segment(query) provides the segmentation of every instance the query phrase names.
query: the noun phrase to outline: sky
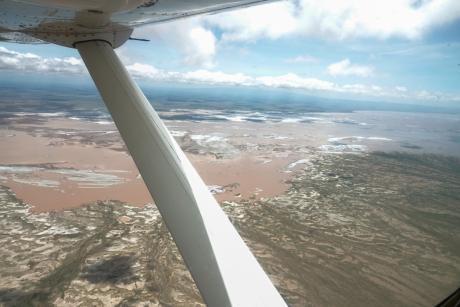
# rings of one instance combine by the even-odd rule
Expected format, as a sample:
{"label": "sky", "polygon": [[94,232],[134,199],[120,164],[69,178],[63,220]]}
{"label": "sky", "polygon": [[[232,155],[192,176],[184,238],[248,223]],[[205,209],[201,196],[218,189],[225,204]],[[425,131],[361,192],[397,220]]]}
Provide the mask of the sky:
{"label": "sky", "polygon": [[[450,103],[460,104],[460,0],[397,0],[375,1],[359,0],[337,1],[292,0],[276,2],[214,15],[195,17],[162,24],[144,26],[135,30],[132,37],[149,39],[149,42],[130,41],[116,50],[132,75],[143,83],[154,84],[160,82],[271,88],[284,88],[300,90],[312,95],[366,100],[437,104]],[[88,75],[77,52],[73,49],[50,45],[30,45],[7,43],[0,43],[0,80],[14,80],[19,82],[39,77],[41,82],[76,81],[88,80]]]}

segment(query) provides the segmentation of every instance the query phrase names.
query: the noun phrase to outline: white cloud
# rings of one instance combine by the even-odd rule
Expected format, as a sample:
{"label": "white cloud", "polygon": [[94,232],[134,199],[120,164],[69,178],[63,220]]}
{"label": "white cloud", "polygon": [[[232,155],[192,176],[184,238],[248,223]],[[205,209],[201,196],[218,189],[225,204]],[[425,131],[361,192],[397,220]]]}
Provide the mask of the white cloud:
{"label": "white cloud", "polygon": [[360,84],[356,84],[346,84],[342,86],[339,90],[341,92],[347,93],[351,93],[364,95],[375,96],[373,97],[380,96],[394,96],[396,97],[395,93],[393,93],[389,91],[385,91],[380,87],[381,86]]}
{"label": "white cloud", "polygon": [[44,58],[35,54],[29,53],[22,53],[10,50],[0,46],[0,69],[7,69],[23,71],[32,71],[55,72],[78,73],[85,71],[82,60],[74,57],[56,58]]}
{"label": "white cloud", "polygon": [[452,22],[460,17],[460,0],[434,0],[430,1],[396,0],[377,1],[359,0],[338,1],[334,0],[298,0],[273,3],[211,16],[206,18],[206,22],[224,31],[223,40],[243,41],[254,40],[260,38],[276,39],[283,36],[289,35],[319,37],[323,39],[344,39],[360,37],[386,38],[391,37],[401,37],[411,39],[416,39],[436,27]]}
{"label": "white cloud", "polygon": [[150,79],[158,81],[229,86],[245,86],[275,88],[298,89],[307,91],[314,94],[346,94],[350,96],[372,97],[380,99],[394,99],[411,101],[415,100],[436,102],[437,101],[460,101],[460,95],[449,94],[445,93],[435,93],[424,90],[415,92],[409,91],[406,87],[398,86],[391,88],[386,88],[372,84],[370,85],[357,83],[351,84],[339,84],[334,82],[308,77],[303,77],[293,73],[275,76],[263,76],[255,77],[240,73],[231,74],[219,71],[214,71],[202,69],[188,72],[169,72],[158,69],[150,65],[137,63],[128,66],[128,70],[136,77],[142,79]]}
{"label": "white cloud", "polygon": [[296,8],[293,1],[289,2],[285,1],[283,2],[276,2],[265,5],[256,6],[245,9],[236,10],[231,12],[208,16],[205,19],[206,23],[219,28],[224,31],[221,38],[225,41],[252,40],[263,37],[267,37],[272,39],[276,39],[290,33],[295,32],[298,25],[298,21],[296,15]]}
{"label": "white cloud", "polygon": [[260,85],[268,87],[283,88],[290,88],[310,90],[329,91],[335,91],[337,86],[334,83],[314,78],[309,78],[301,77],[292,73],[287,74],[279,76],[271,76],[259,77],[255,78],[255,85]]}
{"label": "white cloud", "polygon": [[438,94],[429,92],[430,91],[422,90],[416,93],[415,97],[421,100],[431,100],[429,101],[436,100],[440,100],[441,97]]}
{"label": "white cloud", "polygon": [[[134,62],[127,65],[127,69],[133,77],[140,79],[147,79],[155,81],[203,84],[230,86],[246,86],[276,88],[299,89],[314,93],[330,93],[356,95],[367,97],[397,98],[410,100],[414,99],[428,101],[460,101],[460,96],[441,93],[434,93],[427,91],[412,92],[402,86],[398,86],[391,88],[384,88],[378,85],[354,84],[347,84],[343,85],[333,82],[310,77],[305,77],[292,73],[275,76],[250,76],[243,73],[231,73],[201,69],[185,72],[166,71],[155,67],[151,65]],[[74,73],[86,73],[82,60],[72,57],[60,58],[46,58],[30,53],[20,53],[0,46],[0,70],[13,70],[31,72]]]}
{"label": "white cloud", "polygon": [[319,61],[317,58],[309,55],[300,55],[292,58],[288,58],[284,60],[287,63],[293,64],[304,63],[315,63]]}
{"label": "white cloud", "polygon": [[[183,64],[196,67],[211,68],[215,66],[215,58],[218,45],[236,41],[253,42],[259,39],[267,38],[272,40],[289,37],[313,37],[325,40],[340,40],[360,38],[370,38],[385,39],[391,37],[398,37],[408,39],[418,39],[435,28],[449,23],[460,18],[460,0],[433,0],[429,1],[403,0],[387,0],[383,1],[353,0],[342,1],[332,0],[293,0],[276,2],[212,15],[195,17],[168,23],[148,25],[135,30],[135,36],[157,40],[161,40],[176,48],[182,55]],[[298,58],[298,63],[303,61],[310,62],[307,58]],[[220,31],[219,39],[214,35],[215,30]]]}
{"label": "white cloud", "polygon": [[211,30],[205,28],[201,22],[201,18],[191,18],[189,19],[179,20],[172,23],[149,25],[136,29],[135,35],[139,37],[155,40],[160,40],[176,48],[182,55],[184,65],[195,66],[210,68],[214,66],[214,57],[216,53],[217,39]]}
{"label": "white cloud", "polygon": [[241,73],[229,74],[217,71],[198,70],[196,71],[187,72],[179,74],[178,79],[183,82],[202,83],[218,85],[237,85],[250,86],[255,84],[253,78]]}
{"label": "white cloud", "polygon": [[[228,86],[245,86],[275,88],[298,89],[318,94],[324,93],[356,95],[366,97],[370,97],[407,100],[440,101],[460,101],[460,95],[454,95],[442,93],[434,93],[427,91],[410,92],[407,88],[399,86],[394,88],[386,88],[376,85],[359,84],[359,83],[342,85],[330,81],[307,77],[303,77],[293,73],[275,76],[263,76],[255,77],[240,73],[231,74],[219,71],[212,71],[203,69],[186,72],[169,72],[157,69],[150,65],[136,63],[127,67],[130,73],[140,79],[151,79],[157,81]],[[401,88],[406,89],[401,92]]]}
{"label": "white cloud", "polygon": [[159,70],[150,65],[136,63],[127,66],[128,71],[135,77],[141,79],[151,79],[157,81],[161,81],[187,83],[228,86],[247,86],[260,87],[300,89],[312,91],[333,91],[335,92],[342,91],[339,86],[331,82],[314,78],[310,78],[302,77],[292,73],[276,76],[265,76],[255,77],[240,73],[227,73],[219,71],[214,71],[202,69],[186,72],[175,72]]}
{"label": "white cloud", "polygon": [[204,29],[203,27],[194,27],[190,30],[189,35],[190,39],[194,44],[190,44],[185,48],[187,56],[185,58],[185,62],[190,65],[201,65],[206,67],[210,67],[214,66],[213,62],[213,58],[216,52],[216,39],[212,31]]}
{"label": "white cloud", "polygon": [[134,63],[126,66],[127,70],[131,73],[132,76],[136,77],[140,77],[154,79],[160,74],[160,71],[151,65],[138,63]]}
{"label": "white cloud", "polygon": [[331,64],[327,68],[327,72],[334,77],[339,76],[349,76],[368,77],[373,74],[373,67],[369,66],[359,65],[351,63],[349,59],[344,59],[344,60]]}

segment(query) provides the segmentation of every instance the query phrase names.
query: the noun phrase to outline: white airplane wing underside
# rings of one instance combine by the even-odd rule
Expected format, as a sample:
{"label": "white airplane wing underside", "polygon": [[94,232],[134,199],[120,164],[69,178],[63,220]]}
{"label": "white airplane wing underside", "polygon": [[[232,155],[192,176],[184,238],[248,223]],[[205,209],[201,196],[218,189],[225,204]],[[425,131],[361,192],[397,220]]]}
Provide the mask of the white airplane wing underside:
{"label": "white airplane wing underside", "polygon": [[[8,41],[20,43],[38,43],[55,42],[48,36],[65,35],[71,32],[85,34],[96,31],[104,32],[121,29],[138,27],[143,25],[170,21],[187,17],[204,14],[210,14],[269,2],[273,0],[198,0],[194,1],[186,0],[83,0],[79,1],[65,0],[27,0],[23,1],[7,0],[0,0],[0,41]],[[94,18],[95,15],[105,15],[105,22],[101,24],[101,18]]]}

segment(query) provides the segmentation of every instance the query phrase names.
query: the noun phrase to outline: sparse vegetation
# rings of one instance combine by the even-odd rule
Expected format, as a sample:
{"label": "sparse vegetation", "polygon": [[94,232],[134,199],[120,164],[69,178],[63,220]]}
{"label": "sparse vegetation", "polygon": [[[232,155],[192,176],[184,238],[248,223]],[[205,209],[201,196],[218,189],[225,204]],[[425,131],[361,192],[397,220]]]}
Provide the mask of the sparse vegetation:
{"label": "sparse vegetation", "polygon": [[[460,273],[460,212],[460,164],[459,159],[434,155],[417,155],[397,152],[387,153],[332,155],[310,151],[309,164],[291,180],[288,192],[276,198],[223,203],[224,208],[290,306],[348,306],[365,305],[432,306],[456,287]],[[0,190],[0,245],[0,305],[9,306],[91,306],[158,306],[179,306],[202,305],[200,296],[155,207],[135,208],[119,202],[103,202],[68,211],[42,214],[31,214],[26,204],[15,198],[11,191],[3,186]]]}

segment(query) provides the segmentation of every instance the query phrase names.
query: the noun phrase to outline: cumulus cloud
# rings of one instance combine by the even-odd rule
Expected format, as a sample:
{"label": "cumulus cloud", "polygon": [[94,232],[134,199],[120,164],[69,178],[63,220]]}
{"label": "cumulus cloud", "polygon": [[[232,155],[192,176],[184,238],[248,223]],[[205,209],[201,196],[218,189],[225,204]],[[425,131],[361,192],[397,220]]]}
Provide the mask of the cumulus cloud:
{"label": "cumulus cloud", "polygon": [[206,17],[206,23],[219,28],[224,32],[222,36],[224,40],[237,41],[246,41],[261,38],[276,39],[280,37],[289,35],[319,37],[323,39],[374,38],[400,37],[410,39],[416,39],[434,28],[452,22],[460,17],[460,0],[434,0],[430,1],[396,0],[377,1],[359,0],[338,1],[334,0],[297,0],[299,1],[278,2]]}
{"label": "cumulus cloud", "polygon": [[151,65],[138,63],[136,62],[137,63],[130,64],[126,66],[127,69],[133,77],[141,77],[153,79],[157,78],[161,71],[157,69]]}
{"label": "cumulus cloud", "polygon": [[307,78],[298,76],[297,74],[290,73],[285,75],[277,76],[272,76],[258,77],[254,80],[255,85],[261,85],[269,87],[282,88],[290,88],[310,90],[327,91],[334,91],[337,89],[337,85],[331,82],[318,79],[314,78]]}
{"label": "cumulus cloud", "polygon": [[[275,88],[300,89],[313,93],[343,93],[351,95],[362,95],[366,97],[375,97],[409,99],[432,101],[460,101],[460,96],[456,96],[442,93],[434,93],[427,91],[412,92],[402,86],[397,86],[393,88],[384,88],[377,85],[355,84],[340,84],[326,80],[301,76],[291,73],[275,76],[252,76],[242,73],[228,73],[204,69],[200,69],[186,72],[168,71],[160,69],[148,64],[134,62],[126,65],[127,69],[133,77],[138,79],[167,82],[201,84],[227,86],[245,86]],[[0,70],[11,70],[31,72],[75,73],[84,73],[86,70],[81,60],[73,57],[59,58],[45,58],[32,53],[20,53],[0,46]]]}
{"label": "cumulus cloud", "polygon": [[277,76],[261,76],[257,77],[251,76],[241,73],[227,73],[219,71],[214,71],[203,69],[185,72],[177,72],[160,70],[150,65],[135,63],[127,66],[128,71],[136,78],[141,79],[148,79],[160,81],[214,85],[229,86],[244,86],[300,89],[314,91],[332,91],[337,92],[342,90],[339,86],[331,82],[314,78],[302,77],[296,74],[291,73]]}
{"label": "cumulus cloud", "polygon": [[231,85],[246,86],[250,86],[254,85],[254,79],[242,73],[229,74],[218,71],[198,70],[194,71],[177,74],[175,76],[179,81],[184,82],[201,83],[219,85]]}
{"label": "cumulus cloud", "polygon": [[213,32],[209,29],[205,28],[200,17],[188,19],[180,20],[170,23],[148,25],[135,30],[136,36],[153,40],[160,40],[177,49],[182,54],[183,60],[183,64],[190,66],[196,66],[210,68],[214,66],[214,57],[216,53],[217,40]]}
{"label": "cumulus cloud", "polygon": [[[208,16],[202,16],[161,24],[145,26],[136,30],[135,34],[140,37],[148,38],[153,40],[159,39],[173,46],[182,54],[183,64],[191,66],[210,68],[215,65],[215,57],[219,44],[238,41],[251,42],[264,38],[273,40],[288,37],[312,37],[328,40],[342,40],[360,38],[370,38],[385,39],[391,37],[398,37],[412,40],[417,39],[435,28],[449,23],[460,18],[460,0],[434,0],[428,1],[406,0],[387,0],[383,1],[353,0],[342,1],[332,0],[294,0],[275,2]],[[308,59],[297,58],[300,62]],[[219,32],[219,38],[214,34]]]}
{"label": "cumulus cloud", "polygon": [[373,84],[363,84],[359,83],[349,84],[340,84],[326,80],[308,77],[304,77],[293,73],[275,76],[252,76],[241,73],[228,73],[203,69],[186,72],[177,72],[165,71],[146,64],[135,63],[126,67],[134,77],[141,79],[150,79],[156,81],[161,81],[181,83],[203,84],[225,86],[244,86],[274,88],[297,89],[307,91],[314,94],[345,94],[350,96],[372,97],[382,99],[395,99],[413,101],[413,100],[434,102],[437,101],[453,101],[460,102],[460,96],[443,93],[435,93],[424,90],[415,92],[407,89],[406,87],[400,86],[386,88]]}
{"label": "cumulus cloud", "polygon": [[216,27],[223,31],[222,39],[227,41],[248,40],[252,40],[263,37],[267,37],[272,39],[276,39],[288,34],[295,32],[298,25],[298,19],[296,15],[296,7],[293,1],[285,2],[276,2],[265,5],[256,6],[245,9],[236,10],[231,12],[208,16],[205,18],[205,22],[209,25]]}
{"label": "cumulus cloud", "polygon": [[22,53],[10,50],[0,46],[0,69],[7,69],[23,71],[34,71],[53,72],[80,73],[85,71],[82,60],[74,57],[56,58],[44,58],[35,54],[29,53]]}
{"label": "cumulus cloud", "polygon": [[358,84],[349,84],[343,85],[339,91],[349,93],[360,94],[364,95],[377,96],[391,96],[389,92],[384,91],[380,86],[372,85],[368,85],[362,84],[356,83]]}
{"label": "cumulus cloud", "polygon": [[291,64],[306,63],[315,63],[319,61],[317,58],[310,55],[301,55],[294,57],[285,59],[284,62]]}
{"label": "cumulus cloud", "polygon": [[[167,23],[148,25],[135,30],[136,36],[165,42],[180,51],[184,65],[210,69],[215,66],[215,58],[218,46],[230,42],[252,42],[265,38],[274,40],[287,37],[312,37],[328,40],[340,40],[360,38],[370,38],[385,39],[391,37],[398,37],[408,39],[418,39],[428,32],[435,28],[452,22],[460,17],[460,0],[433,0],[429,1],[407,0],[392,0],[380,1],[358,0],[339,1],[335,0],[294,0],[275,2],[213,15],[195,17]],[[313,59],[299,56],[286,63],[311,63]]]}
{"label": "cumulus cloud", "polygon": [[352,64],[349,59],[344,59],[344,60],[331,64],[327,68],[327,72],[331,75],[335,77],[340,76],[349,76],[368,77],[372,75],[374,69],[370,66],[366,66],[362,65]]}

